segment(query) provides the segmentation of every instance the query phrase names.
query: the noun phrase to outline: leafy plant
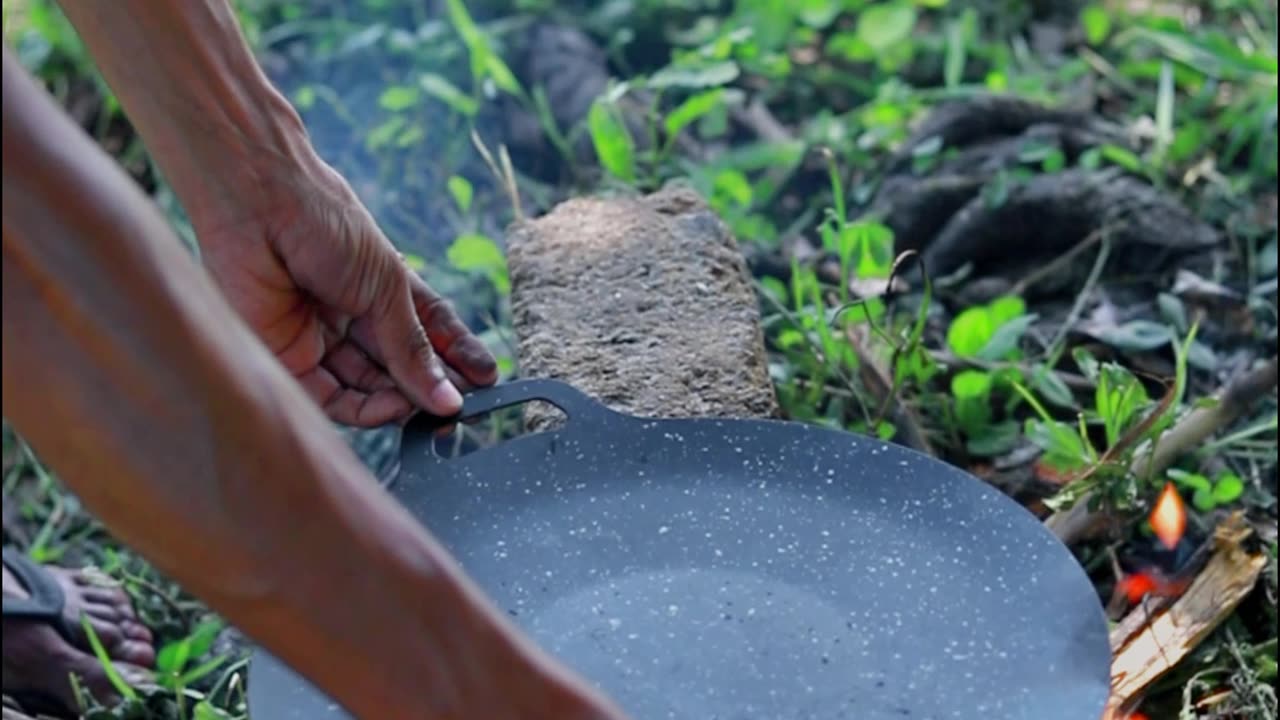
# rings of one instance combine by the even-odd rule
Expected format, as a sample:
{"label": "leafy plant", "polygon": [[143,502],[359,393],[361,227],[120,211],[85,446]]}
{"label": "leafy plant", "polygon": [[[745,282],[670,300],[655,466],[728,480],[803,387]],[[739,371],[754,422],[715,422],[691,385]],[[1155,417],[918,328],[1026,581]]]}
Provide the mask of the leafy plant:
{"label": "leafy plant", "polygon": [[606,99],[596,100],[591,107],[587,120],[590,136],[598,158],[605,169],[615,177],[629,184],[635,182],[637,178],[635,145],[615,103]]}
{"label": "leafy plant", "polygon": [[1018,342],[1038,316],[1026,314],[1026,303],[1017,296],[1003,296],[988,304],[967,308],[953,319],[947,333],[947,343],[953,353],[959,357],[987,360],[1001,360],[1010,359],[1018,355]]}
{"label": "leafy plant", "polygon": [[1192,500],[1194,507],[1203,512],[1208,512],[1220,506],[1229,504],[1240,498],[1244,490],[1244,482],[1237,474],[1229,472],[1223,473],[1211,480],[1202,474],[1173,469],[1166,471],[1170,479],[1193,491]]}

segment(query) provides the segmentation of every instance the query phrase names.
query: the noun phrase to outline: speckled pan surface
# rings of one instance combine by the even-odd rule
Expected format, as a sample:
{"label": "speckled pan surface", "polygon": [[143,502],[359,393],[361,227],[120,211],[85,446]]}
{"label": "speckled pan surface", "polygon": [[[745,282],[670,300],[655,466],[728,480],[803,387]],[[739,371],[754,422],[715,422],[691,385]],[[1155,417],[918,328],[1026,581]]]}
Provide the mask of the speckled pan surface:
{"label": "speckled pan surface", "polygon": [[[616,414],[559,382],[525,381],[473,393],[463,412],[469,416],[536,398],[555,403],[570,416],[563,430],[524,437],[450,461],[433,457],[424,427],[409,428],[394,493],[450,550],[474,579],[536,642],[610,694],[636,720],[1036,719],[1093,720],[1101,715],[1110,683],[1106,620],[1090,583],[1070,553],[1027,511],[977,479],[924,455],[861,436],[776,421],[644,420]],[[250,712],[254,720],[319,720],[351,717],[273,658],[260,652],[249,669]]]}

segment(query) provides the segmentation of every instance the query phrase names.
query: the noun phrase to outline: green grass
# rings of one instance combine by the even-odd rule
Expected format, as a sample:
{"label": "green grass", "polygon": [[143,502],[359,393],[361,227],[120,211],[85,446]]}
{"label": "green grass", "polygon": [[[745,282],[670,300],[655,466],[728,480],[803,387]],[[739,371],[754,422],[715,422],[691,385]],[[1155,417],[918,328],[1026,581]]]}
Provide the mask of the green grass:
{"label": "green grass", "polygon": [[[1195,526],[1209,528],[1219,512],[1239,509],[1270,532],[1271,566],[1250,602],[1151,692],[1142,708],[1152,717],[1274,717],[1276,404],[1273,396],[1154,478],[1133,473],[1134,455],[1223,383],[1235,357],[1274,353],[1276,325],[1276,7],[1262,0],[1219,0],[1174,4],[1091,3],[1063,22],[1067,43],[1060,56],[1037,50],[1030,3],[921,0],[557,3],[546,0],[442,4],[444,15],[430,16],[419,2],[352,0],[334,5],[281,0],[242,0],[236,4],[254,45],[307,122],[323,155],[352,181],[382,226],[427,278],[482,328],[508,376],[518,373],[511,345],[502,231],[518,210],[534,215],[566,197],[587,192],[643,192],[678,178],[694,185],[752,253],[786,252],[798,237],[833,259],[835,277],[797,260],[788,278],[758,277],[773,376],[786,411],[794,419],[893,438],[903,408],[940,457],[986,477],[1014,451],[1039,452],[1023,502],[1040,514],[1091,491],[1121,519],[1122,533],[1075,547],[1105,600],[1113,583],[1106,555],[1144,538],[1144,513],[1169,478],[1184,488]],[[1104,142],[1074,160],[1081,168],[1116,166],[1171,195],[1227,238],[1208,279],[1236,290],[1234,334],[1174,292],[1174,278],[1108,276],[1115,249],[1106,235],[1080,244],[1089,269],[1060,307],[1028,300],[1018,287],[990,302],[959,302],[968,279],[941,278],[897,297],[869,292],[916,261],[895,253],[893,231],[865,211],[890,158],[919,119],[941,103],[992,91],[1057,105],[1080,104],[1138,138],[1132,148]],[[127,586],[164,645],[161,689],[103,717],[243,717],[243,656],[224,655],[206,610],[113,541],[6,430],[5,501],[11,538],[45,561],[95,562]],[[5,1],[5,37],[64,103],[96,92],[101,108],[89,127],[170,210],[175,207],[69,29],[47,0]],[[612,81],[573,124],[559,121],[547,88],[528,84],[516,57],[532,20],[540,18],[583,30],[605,51]],[[1087,342],[1071,329],[1090,312],[1095,290],[1118,291],[1144,282],[1162,287],[1147,310]],[[982,192],[994,204],[1032,177],[1068,170],[1066,155],[1054,147],[1026,148],[1015,170],[998,174]],[[538,162],[500,144],[505,120],[522,113],[536,129]],[[948,159],[954,150],[924,142],[909,160],[922,171]],[[887,378],[887,391],[866,385],[869,367]]]}

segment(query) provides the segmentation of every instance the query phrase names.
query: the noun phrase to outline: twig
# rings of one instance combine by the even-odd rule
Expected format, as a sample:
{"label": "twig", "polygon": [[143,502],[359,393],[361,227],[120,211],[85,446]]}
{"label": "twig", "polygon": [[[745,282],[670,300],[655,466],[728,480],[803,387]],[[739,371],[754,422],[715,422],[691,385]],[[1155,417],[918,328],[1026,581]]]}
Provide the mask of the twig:
{"label": "twig", "polygon": [[779,143],[791,142],[794,138],[793,134],[777,119],[760,99],[756,98],[744,107],[733,107],[730,112],[734,119],[750,129],[763,140]]}
{"label": "twig", "polygon": [[897,398],[897,382],[892,379],[892,368],[884,368],[867,345],[869,338],[866,329],[859,326],[854,326],[846,329],[846,335],[854,351],[862,361],[859,368],[864,386],[882,400],[877,416],[877,421],[888,415],[897,431],[897,439],[904,445],[930,455],[935,453],[914,411]]}
{"label": "twig", "polygon": [[472,142],[486,164],[506,193],[512,205],[516,221],[524,219],[514,173],[505,145],[500,145],[500,153],[503,159],[501,168],[477,132],[474,128],[471,133]]}
{"label": "twig", "polygon": [[[1129,470],[1141,477],[1151,477],[1164,472],[1176,459],[1219,430],[1234,421],[1263,397],[1277,388],[1277,357],[1273,356],[1268,362],[1236,378],[1216,396],[1216,401],[1210,405],[1197,407],[1178,421],[1161,437],[1159,442],[1139,448],[1130,464]],[[1055,513],[1045,520],[1045,526],[1067,545],[1080,540],[1097,519],[1097,513],[1088,509],[1093,492],[1083,494],[1071,508]]]}
{"label": "twig", "polygon": [[1101,229],[1092,232],[1074,246],[1052,260],[1047,264],[1035,270],[1014,285],[1011,291],[1012,295],[1023,295],[1029,287],[1060,270],[1076,256],[1098,242],[1102,237]]}
{"label": "twig", "polygon": [[1227,386],[1213,405],[1196,407],[1162,436],[1159,443],[1153,446],[1152,450],[1139,456],[1135,463],[1140,476],[1149,476],[1162,472],[1170,466],[1178,456],[1186,452],[1238,417],[1260,399],[1276,389],[1278,376],[1277,356],[1273,356],[1268,362],[1244,374]]}
{"label": "twig", "polygon": [[1062,322],[1049,345],[1050,351],[1050,359],[1047,364],[1051,366],[1056,364],[1059,355],[1063,348],[1063,341],[1082,313],[1092,289],[1097,283],[1105,266],[1110,253],[1110,245],[1109,232],[1104,228],[1096,232],[1101,240],[1101,246],[1094,264],[1066,319]]}

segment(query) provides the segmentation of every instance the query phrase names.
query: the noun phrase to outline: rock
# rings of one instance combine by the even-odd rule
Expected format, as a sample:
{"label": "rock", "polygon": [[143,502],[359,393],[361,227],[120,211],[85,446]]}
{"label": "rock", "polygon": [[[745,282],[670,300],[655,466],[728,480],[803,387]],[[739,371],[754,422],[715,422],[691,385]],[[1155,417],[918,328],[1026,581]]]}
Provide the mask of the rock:
{"label": "rock", "polygon": [[[757,302],[747,265],[732,234],[692,190],[672,187],[642,198],[586,198],[567,201],[542,218],[517,223],[508,234],[508,257],[512,288],[511,300],[522,376],[565,380],[616,410],[645,417],[776,417],[780,411],[769,375]],[[527,413],[531,429],[551,427],[558,415],[534,406]]]}

